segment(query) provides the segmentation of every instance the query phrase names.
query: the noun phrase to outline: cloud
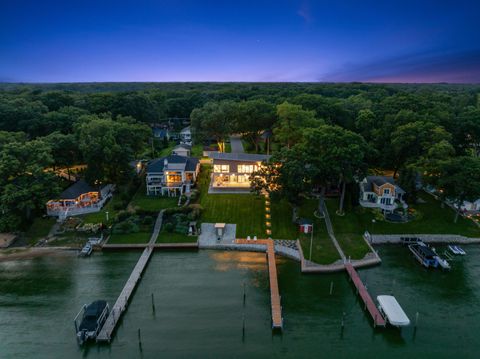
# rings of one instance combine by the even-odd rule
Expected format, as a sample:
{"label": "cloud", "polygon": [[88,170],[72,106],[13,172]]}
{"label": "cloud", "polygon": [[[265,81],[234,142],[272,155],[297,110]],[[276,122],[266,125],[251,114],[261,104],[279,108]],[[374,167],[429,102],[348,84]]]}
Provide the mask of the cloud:
{"label": "cloud", "polygon": [[302,1],[300,8],[297,12],[297,16],[298,15],[303,18],[306,23],[311,23],[313,20],[312,13],[311,15],[310,7],[308,1]]}
{"label": "cloud", "polygon": [[366,63],[346,63],[339,70],[322,75],[319,80],[324,81],[332,81],[347,82],[351,81],[374,82],[410,82],[427,83],[438,82],[461,83],[480,83],[480,49],[460,52],[423,52],[387,58]]}

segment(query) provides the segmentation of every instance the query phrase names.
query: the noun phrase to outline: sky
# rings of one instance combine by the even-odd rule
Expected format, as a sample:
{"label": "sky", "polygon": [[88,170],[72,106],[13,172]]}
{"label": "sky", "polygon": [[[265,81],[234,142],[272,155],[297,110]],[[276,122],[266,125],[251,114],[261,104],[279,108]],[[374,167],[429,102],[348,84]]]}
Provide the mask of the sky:
{"label": "sky", "polygon": [[0,82],[76,82],[131,81],[298,82],[427,82],[480,83],[480,0],[449,0],[334,0],[330,1],[298,0],[253,1],[231,0],[218,1],[186,0],[56,0],[16,1],[0,0]]}

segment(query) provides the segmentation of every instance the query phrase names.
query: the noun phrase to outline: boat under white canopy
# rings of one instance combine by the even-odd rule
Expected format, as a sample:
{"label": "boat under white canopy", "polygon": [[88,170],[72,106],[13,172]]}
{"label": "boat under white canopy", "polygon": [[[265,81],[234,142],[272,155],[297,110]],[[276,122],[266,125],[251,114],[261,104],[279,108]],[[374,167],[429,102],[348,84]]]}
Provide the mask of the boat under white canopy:
{"label": "boat under white canopy", "polygon": [[384,314],[389,323],[394,326],[407,326],[411,323],[409,319],[397,301],[396,298],[390,295],[380,295],[376,297],[379,304],[381,310]]}

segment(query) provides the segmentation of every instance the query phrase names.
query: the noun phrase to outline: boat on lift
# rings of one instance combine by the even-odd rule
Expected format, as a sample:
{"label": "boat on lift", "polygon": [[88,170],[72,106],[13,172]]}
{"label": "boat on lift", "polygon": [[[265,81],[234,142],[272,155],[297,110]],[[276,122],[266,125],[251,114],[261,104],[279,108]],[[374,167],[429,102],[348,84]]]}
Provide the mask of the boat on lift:
{"label": "boat on lift", "polygon": [[390,325],[397,327],[401,327],[410,325],[410,321],[409,319],[394,296],[388,295],[377,295],[378,306],[379,310],[382,314],[387,320]]}
{"label": "boat on lift", "polygon": [[91,243],[89,242],[88,241],[79,253],[79,256],[85,257],[90,256],[93,250],[93,247]]}
{"label": "boat on lift", "polygon": [[448,245],[448,248],[453,254],[458,255],[466,255],[466,253],[461,247],[454,245]]}
{"label": "boat on lift", "polygon": [[[74,319],[74,321],[78,343],[81,345],[89,340],[94,340],[97,336],[106,320],[108,316],[109,312],[109,308],[108,303],[104,300],[97,300],[88,305],[84,305],[77,315]],[[80,325],[78,324],[78,320],[81,315]]]}

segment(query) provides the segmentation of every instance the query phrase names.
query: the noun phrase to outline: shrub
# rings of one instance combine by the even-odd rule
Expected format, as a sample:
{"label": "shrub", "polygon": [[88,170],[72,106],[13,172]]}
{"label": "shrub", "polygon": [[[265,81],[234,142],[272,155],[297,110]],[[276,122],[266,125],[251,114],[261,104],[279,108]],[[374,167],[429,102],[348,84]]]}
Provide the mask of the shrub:
{"label": "shrub", "polygon": [[130,213],[124,210],[120,211],[119,211],[116,216],[116,220],[119,222],[123,222],[124,221],[129,217],[130,217]]}
{"label": "shrub", "polygon": [[173,233],[174,225],[171,223],[166,223],[164,226],[164,228],[166,231],[171,233],[172,231]]}
{"label": "shrub", "polygon": [[151,216],[145,216],[143,219],[142,223],[145,225],[151,225],[153,222],[153,217]]}
{"label": "shrub", "polygon": [[119,210],[123,210],[125,206],[124,205],[123,201],[119,201],[121,202],[117,202],[113,204],[113,209],[119,211]]}

